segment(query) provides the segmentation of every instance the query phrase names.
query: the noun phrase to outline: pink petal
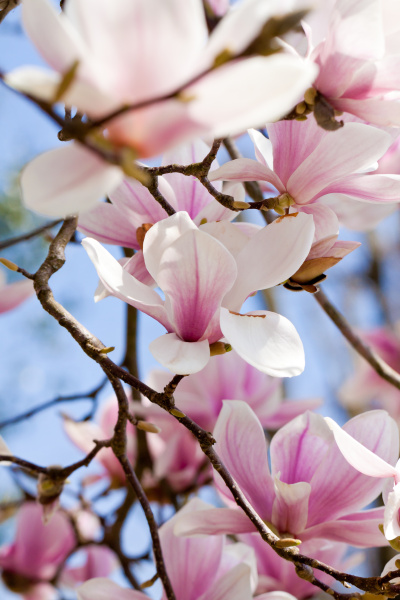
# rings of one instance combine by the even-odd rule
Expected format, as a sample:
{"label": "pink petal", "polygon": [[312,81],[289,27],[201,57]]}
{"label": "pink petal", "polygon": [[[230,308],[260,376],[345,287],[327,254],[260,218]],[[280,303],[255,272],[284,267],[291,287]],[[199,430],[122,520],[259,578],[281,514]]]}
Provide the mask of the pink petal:
{"label": "pink petal", "polygon": [[139,249],[139,245],[136,238],[136,228],[132,221],[129,214],[124,213],[112,204],[106,203],[97,203],[90,211],[86,212],[79,216],[78,226],[78,230],[86,235],[106,244],[113,244],[125,247]]}
{"label": "pink petal", "polygon": [[301,482],[288,484],[275,478],[275,487],[276,497],[273,506],[271,521],[280,532],[289,532],[294,535],[300,534],[306,527],[308,516],[308,503],[311,490],[310,484],[306,482]]}
{"label": "pink petal", "polygon": [[32,295],[34,294],[34,289],[32,280],[24,280],[5,285],[0,285],[0,314],[6,312],[15,308]]}
{"label": "pink petal", "polygon": [[330,186],[326,191],[330,194],[339,194],[349,196],[347,197],[369,203],[384,202],[400,202],[400,175],[372,174],[367,175],[361,174],[356,174]]}
{"label": "pink petal", "polygon": [[210,181],[224,180],[225,181],[267,181],[273,185],[282,193],[285,191],[284,186],[274,172],[269,167],[254,160],[246,158],[241,158],[227,162],[211,173],[209,177]]}
{"label": "pink petal", "polygon": [[357,116],[361,119],[379,126],[386,127],[398,127],[400,124],[400,103],[397,99],[393,100],[378,97],[378,98],[355,99],[349,98],[340,98],[334,101],[335,108],[342,111],[351,113]]}
{"label": "pink petal", "polygon": [[384,531],[386,539],[391,540],[395,539],[396,537],[400,536],[399,511],[400,509],[400,484],[397,484],[389,494],[387,499],[384,514]]}
{"label": "pink petal", "polygon": [[387,541],[380,531],[379,526],[383,521],[383,507],[367,510],[349,515],[343,517],[334,521],[329,521],[306,529],[301,536],[302,540],[306,541],[315,538],[325,539],[340,542],[344,542],[353,546],[360,547],[377,547],[387,545]]}
{"label": "pink petal", "polygon": [[[269,472],[268,463],[267,444],[261,424],[251,409],[245,402],[232,400],[228,402],[224,402],[214,430],[214,436],[217,441],[215,448],[222,461],[252,505],[264,520],[270,520],[271,513],[274,496],[274,484]],[[223,495],[230,497],[231,496],[221,479],[216,484]]]}
{"label": "pink petal", "polygon": [[[203,123],[211,135],[218,137],[240,133],[249,127],[256,127],[279,118],[291,109],[296,100],[312,82],[316,74],[316,68],[314,64],[301,61],[297,57],[281,54],[268,57],[255,57],[244,60],[234,61],[212,71],[194,84],[186,88],[184,92],[188,98],[194,98],[188,105],[189,114],[195,120]],[[245,86],[238,86],[238,81],[245,81]],[[230,102],[223,102],[227,97]]]}
{"label": "pink petal", "polygon": [[214,583],[211,590],[208,591],[197,600],[227,600],[228,597],[231,600],[251,600],[253,596],[250,583],[251,575],[251,570],[249,566],[245,564],[239,564]]}
{"label": "pink petal", "polygon": [[[277,220],[257,232],[244,247],[236,259],[237,263],[238,273],[236,282],[232,289],[225,298],[223,305],[235,311],[239,311],[246,298],[254,291],[273,287],[285,281],[298,270],[308,256],[313,241],[315,229],[313,219],[308,215],[296,213],[292,216],[288,216]],[[279,260],[254,261],[254,256],[273,257],[276,252],[276,248],[279,248]]]}
{"label": "pink petal", "polygon": [[160,297],[154,290],[137,280],[123,269],[116,259],[103,248],[99,242],[90,238],[85,238],[82,243],[96,269],[100,279],[105,287],[111,294],[128,303],[156,319],[168,329],[169,323],[163,302]]}
{"label": "pink petal", "polygon": [[149,350],[157,361],[172,372],[178,374],[188,374],[195,373],[203,369],[210,359],[210,353],[208,340],[189,342],[182,341],[175,333],[170,333],[157,338],[149,344]]}
{"label": "pink petal", "polygon": [[[293,197],[297,204],[306,204],[318,195],[322,195],[324,189],[336,181],[358,170],[364,169],[385,153],[391,142],[390,136],[381,130],[359,123],[346,123],[345,127],[323,138],[321,142],[290,177],[287,184],[288,191]],[[340,146],[341,152],[337,151]]]}
{"label": "pink petal", "polygon": [[266,429],[271,430],[277,430],[287,424],[288,422],[307,411],[313,410],[319,407],[323,401],[319,398],[315,398],[317,399],[301,400],[293,399],[282,402],[279,406],[276,411],[266,417],[265,418],[263,423]]}
{"label": "pink petal", "polygon": [[249,241],[249,236],[236,224],[225,221],[221,222],[214,222],[206,223],[200,226],[200,230],[205,232],[219,241],[229,251],[232,256],[236,257]]}
{"label": "pink petal", "polygon": [[[165,249],[161,258],[156,279],[157,283],[166,295],[168,316],[177,334],[185,341],[192,342],[200,340],[204,335],[213,316],[219,309],[223,298],[235,281],[237,273],[235,260],[222,244],[204,232],[195,229],[187,232]],[[148,255],[145,249],[145,261]]]}
{"label": "pink petal", "polygon": [[[134,225],[134,229],[143,225],[143,223],[154,223],[167,218],[167,214],[161,206],[150,193],[147,188],[136,180],[129,178],[125,178],[121,184],[110,194],[110,200],[123,215],[128,220]],[[159,190],[169,203],[175,208],[177,207],[175,194],[171,187],[167,182],[164,177],[159,177],[158,182]]]}
{"label": "pink petal", "polygon": [[149,597],[143,593],[121,587],[109,579],[103,578],[98,578],[87,581],[76,590],[78,600],[110,600],[111,598],[114,600],[145,600]]}
{"label": "pink petal", "polygon": [[[345,431],[330,418],[326,416],[325,420],[332,431],[339,449],[347,461],[356,469],[363,474],[373,477],[382,478],[396,476],[397,472],[395,467],[389,464],[379,456],[364,446]],[[386,419],[390,422],[393,420],[386,414]]]}
{"label": "pink petal", "polygon": [[247,533],[255,531],[255,527],[241,509],[231,508],[211,508],[206,511],[202,510],[186,515],[180,519],[174,529],[175,535],[210,535]]}
{"label": "pink petal", "polygon": [[117,167],[106,163],[95,154],[76,143],[72,143],[42,154],[35,158],[24,168],[21,178],[21,184],[24,203],[27,208],[46,216],[61,217],[88,210],[101,198],[116,188],[123,176],[122,171]]}
{"label": "pink petal", "polygon": [[239,355],[247,362],[264,373],[277,377],[290,377],[300,374],[304,369],[305,360],[303,346],[296,330],[290,321],[284,317],[275,313],[264,311],[254,311],[241,316],[222,307],[220,321],[222,333]]}

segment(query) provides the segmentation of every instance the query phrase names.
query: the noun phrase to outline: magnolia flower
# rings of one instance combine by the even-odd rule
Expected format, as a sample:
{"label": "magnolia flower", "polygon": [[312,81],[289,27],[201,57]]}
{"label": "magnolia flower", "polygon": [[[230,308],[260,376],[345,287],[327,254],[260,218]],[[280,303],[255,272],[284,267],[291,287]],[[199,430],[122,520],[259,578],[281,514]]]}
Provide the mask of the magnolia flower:
{"label": "magnolia flower", "polygon": [[[316,66],[291,54],[239,57],[259,34],[265,22],[281,11],[279,1],[248,0],[225,16],[209,38],[202,0],[116,0],[111,11],[109,0],[98,0],[82,4],[79,0],[68,0],[62,13],[57,13],[48,0],[30,0],[23,4],[23,24],[29,36],[53,71],[35,67],[23,67],[8,74],[7,83],[17,89],[50,103],[60,101],[95,120],[101,118],[106,138],[105,142],[117,148],[128,146],[135,157],[155,156],[168,148],[196,136],[223,137],[280,117],[287,112],[316,76]],[[46,215],[66,215],[89,209],[99,197],[111,193],[123,179],[123,169],[105,162],[94,152],[74,143],[37,157],[25,169],[22,178],[24,200],[27,207]],[[133,108],[108,121],[107,116],[124,107]]]}
{"label": "magnolia flower", "polygon": [[[321,68],[314,84],[315,88],[325,97],[334,109],[351,113],[368,122],[383,126],[400,126],[400,83],[393,74],[399,72],[400,60],[398,39],[400,14],[398,4],[395,0],[361,0],[355,4],[340,0],[336,0],[329,21],[329,26],[326,37],[311,53],[310,58]],[[310,33],[307,27],[307,33],[310,38]]]}
{"label": "magnolia flower", "polygon": [[37,503],[28,502],[23,505],[18,514],[15,540],[11,545],[0,547],[0,564],[3,580],[9,589],[20,594],[27,600],[53,600],[57,595],[55,588],[49,583],[56,574],[58,569],[63,563],[74,547],[76,542],[73,528],[64,513],[56,512],[48,524],[44,525],[42,519],[42,509]]}
{"label": "magnolia flower", "polygon": [[[355,413],[374,408],[384,408],[400,424],[400,391],[381,377],[366,361],[357,354],[355,358],[355,373],[345,381],[340,390],[339,397],[343,405],[350,411]],[[393,331],[381,328],[368,331],[360,332],[360,337],[390,366],[398,372],[400,368],[400,341],[398,335],[398,329]]]}
{"label": "magnolia flower", "polygon": [[[239,401],[225,402],[214,431],[214,436],[217,441],[215,448],[222,461],[258,515],[281,535],[305,541],[319,539],[348,543],[360,547],[384,546],[385,541],[378,528],[383,516],[383,508],[376,508],[362,511],[361,508],[371,503],[382,490],[382,482],[373,480],[361,474],[357,476],[336,447],[334,436],[322,416],[308,412],[298,417],[277,432],[270,445],[271,473],[269,469],[268,451],[263,430],[258,420],[248,405]],[[215,482],[220,493],[231,508],[217,508],[184,516],[176,532],[184,535],[233,533],[251,533],[255,527],[244,513],[237,508],[229,491],[220,477],[216,475]],[[359,440],[377,453],[381,462],[397,459],[399,439],[397,427],[383,410],[356,416],[346,424],[346,429]]]}
{"label": "magnolia flower", "polygon": [[[206,510],[208,505],[198,499],[193,499],[171,519],[162,526],[159,531],[165,565],[177,600],[252,600],[257,578],[254,551],[242,543],[227,544],[223,536],[208,538],[197,537],[193,538],[176,537],[174,529],[183,516],[192,512]],[[100,579],[87,582],[77,590],[79,600],[99,600],[106,597],[115,600],[145,600],[147,596],[139,592],[120,588],[117,584],[105,579]],[[162,600],[167,599],[164,592]]]}
{"label": "magnolia flower", "polygon": [[[242,315],[238,312],[248,296],[258,290],[274,286],[284,281],[299,268],[309,251],[314,233],[314,226],[311,216],[298,214],[280,220],[260,230],[250,239],[234,225],[224,222],[205,224],[198,229],[186,212],[180,212],[156,224],[147,232],[142,249],[147,270],[165,295],[165,301],[156,292],[127,273],[121,266],[97,241],[87,238],[82,242],[96,268],[101,281],[108,292],[158,320],[169,332],[150,343],[150,349],[154,357],[164,366],[176,373],[185,374],[195,373],[205,367],[210,358],[210,345],[224,337],[245,361],[271,376],[291,376],[299,374],[304,369],[304,356],[301,341],[292,324],[280,315],[265,311],[256,311]],[[255,260],[254,256],[265,257],[265,260]]]}
{"label": "magnolia flower", "polygon": [[332,431],[339,449],[345,458],[352,467],[361,473],[368,476],[380,479],[385,478],[390,478],[384,490],[383,494],[383,498],[385,505],[383,529],[385,537],[389,540],[394,540],[400,536],[400,459],[394,467],[389,463],[394,463],[398,457],[398,430],[394,420],[383,411],[371,411],[363,415],[375,415],[380,412],[386,415],[386,420],[397,432],[397,439],[392,440],[392,453],[394,455],[391,461],[387,462],[371,444],[365,445],[356,440],[330,418],[326,418],[326,422]]}
{"label": "magnolia flower", "polygon": [[343,128],[333,134],[318,127],[313,119],[306,122],[282,121],[268,126],[269,139],[256,130],[249,132],[255,146],[257,160],[242,158],[231,161],[211,173],[210,180],[249,181],[256,180],[267,183],[263,188],[278,197],[278,201],[283,208],[291,206],[293,210],[301,211],[307,209],[308,214],[313,214],[316,228],[316,242],[321,236],[320,231],[332,230],[335,221],[338,226],[337,218],[334,213],[336,202],[351,204],[358,203],[391,203],[398,202],[400,198],[400,175],[365,173],[386,152],[392,141],[389,134],[381,130],[361,123],[347,122]]}
{"label": "magnolia flower", "polygon": [[6,284],[6,278],[3,271],[0,271],[0,314],[16,308],[18,306],[34,293],[33,281],[25,279],[11,284]]}

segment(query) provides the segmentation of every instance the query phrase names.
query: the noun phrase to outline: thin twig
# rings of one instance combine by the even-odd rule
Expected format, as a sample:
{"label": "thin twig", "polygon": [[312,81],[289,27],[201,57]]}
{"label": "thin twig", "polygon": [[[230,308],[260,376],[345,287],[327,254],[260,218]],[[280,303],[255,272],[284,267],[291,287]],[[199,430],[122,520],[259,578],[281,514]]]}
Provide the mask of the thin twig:
{"label": "thin twig", "polygon": [[39,235],[47,230],[52,228],[59,224],[64,220],[58,219],[37,228],[29,232],[20,235],[10,239],[6,240],[0,242],[0,250],[2,250],[12,246],[31,239]]}
{"label": "thin twig", "polygon": [[333,305],[329,300],[320,287],[319,291],[313,295],[321,307],[338,328],[351,345],[370,365],[374,369],[378,375],[398,389],[400,389],[400,374],[393,369],[357,335],[351,326],[343,316]]}

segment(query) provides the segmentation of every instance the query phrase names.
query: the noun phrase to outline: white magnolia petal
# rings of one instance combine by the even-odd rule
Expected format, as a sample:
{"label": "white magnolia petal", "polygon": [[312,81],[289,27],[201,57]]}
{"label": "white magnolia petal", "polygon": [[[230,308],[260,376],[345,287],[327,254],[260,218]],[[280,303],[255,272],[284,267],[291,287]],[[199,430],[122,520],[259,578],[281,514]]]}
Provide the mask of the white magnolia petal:
{"label": "white magnolia petal", "polygon": [[76,590],[78,600],[110,600],[111,598],[115,600],[145,600],[149,598],[144,593],[121,587],[117,584],[109,579],[105,578],[95,578],[87,581]]}
{"label": "white magnolia petal", "polygon": [[29,163],[24,169],[21,176],[21,184],[24,203],[27,208],[44,215],[54,217],[63,217],[89,210],[100,198],[105,196],[118,186],[123,177],[122,171],[119,167],[107,164],[92,152],[75,143],[64,146],[38,156]]}
{"label": "white magnolia petal", "polygon": [[[293,56],[280,54],[268,57],[255,57],[230,63],[212,71],[197,82],[184,90],[185,96],[192,99],[188,105],[189,114],[193,119],[204,123],[215,138],[238,134],[250,127],[256,127],[280,118],[293,107],[299,97],[315,79],[317,69],[314,64],[304,62]],[[246,84],[238,87],[238,81],[242,81]]]}
{"label": "white magnolia petal", "polygon": [[397,472],[395,467],[391,465],[362,445],[345,431],[334,421],[330,418],[326,416],[325,420],[335,436],[335,440],[341,452],[346,459],[355,469],[364,474],[369,476],[382,478],[387,477],[396,476]]}
{"label": "white magnolia petal", "polygon": [[[245,300],[249,295],[257,290],[271,288],[285,281],[299,269],[308,256],[314,237],[315,228],[312,216],[301,213],[294,213],[278,220],[263,228],[252,237],[237,257],[238,275],[235,283],[224,299],[223,305],[237,312]],[[262,257],[261,260],[254,260],[255,256]]]}
{"label": "white magnolia petal", "polygon": [[163,302],[158,294],[154,290],[140,282],[127,272],[122,266],[100,243],[93,239],[89,238],[85,238],[82,243],[95,267],[101,281],[105,287],[111,294],[128,303],[156,319],[168,329],[169,324]]}
{"label": "white magnolia petal", "polygon": [[166,249],[175,241],[188,231],[192,229],[197,230],[197,227],[189,216],[187,212],[181,211],[164,220],[160,221],[153,226],[146,234],[143,246],[143,253],[146,266],[153,279],[157,282],[157,277],[162,256]]}
{"label": "white magnolia petal", "polygon": [[185,342],[178,337],[175,333],[168,333],[154,340],[149,346],[150,351],[157,361],[173,373],[186,375],[200,371],[206,366],[210,358],[210,353],[208,340],[193,342]]}
{"label": "white magnolia petal", "polygon": [[290,377],[298,375],[304,370],[305,361],[303,345],[295,328],[289,320],[278,314],[265,311],[256,311],[243,315],[231,312],[225,308],[221,308],[220,326],[224,336],[240,356],[251,365],[263,372],[276,377]]}
{"label": "white magnolia petal", "polygon": [[400,536],[399,511],[400,509],[400,484],[396,484],[388,496],[384,514],[384,532],[386,539],[391,540],[395,539],[396,537]]}

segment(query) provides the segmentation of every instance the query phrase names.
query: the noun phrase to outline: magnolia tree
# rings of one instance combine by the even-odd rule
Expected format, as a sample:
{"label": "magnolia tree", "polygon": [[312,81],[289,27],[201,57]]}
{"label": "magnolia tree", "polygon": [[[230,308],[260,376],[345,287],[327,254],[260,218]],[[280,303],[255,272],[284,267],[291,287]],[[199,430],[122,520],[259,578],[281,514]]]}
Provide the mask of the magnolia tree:
{"label": "magnolia tree", "polygon": [[[399,464],[400,380],[400,342],[380,279],[382,262],[375,233],[380,221],[396,211],[400,198],[400,7],[398,0],[321,0],[317,3],[294,0],[244,0],[229,6],[229,0],[61,0],[61,5],[45,0],[1,1],[1,28],[20,11],[24,31],[42,58],[44,66],[23,65],[1,73],[2,86],[31,103],[59,127],[57,148],[38,155],[24,167],[19,180],[24,208],[41,216],[39,227],[1,241],[3,266],[21,275],[10,282],[3,268],[0,291],[1,319],[34,294],[50,320],[55,320],[105,377],[91,392],[57,397],[10,414],[1,422],[0,459],[15,486],[0,497],[0,520],[13,519],[13,531],[0,547],[0,567],[5,588],[27,600],[143,600],[148,597],[176,600],[297,600],[326,593],[338,600],[378,596],[393,598],[400,594],[400,469]],[[329,417],[323,398],[287,399],[285,379],[301,375],[307,362],[299,332],[279,310],[278,291],[282,290],[298,325],[299,296],[319,304],[356,354],[354,373],[336,393],[353,417],[342,427]],[[79,243],[80,260],[90,259],[99,281],[93,300],[114,296],[126,305],[125,356],[122,362],[109,358],[112,351],[59,302],[52,290],[52,275],[63,278],[66,246]],[[328,269],[333,280],[362,239],[371,247],[370,282],[384,317],[378,329],[357,331],[333,305],[320,287]],[[78,447],[82,459],[54,466],[54,446],[48,446],[46,467],[14,451],[11,426],[60,403],[64,403],[63,428],[71,446]],[[165,332],[146,344],[160,367],[141,379],[136,361],[143,351],[135,333],[138,312],[160,323]],[[32,269],[24,254],[14,263],[7,249],[42,235],[47,245],[46,257]],[[368,576],[354,574],[365,554],[349,554],[349,548],[380,548],[382,566]],[[74,418],[67,402],[87,398],[94,408],[81,419]],[[78,303],[88,292],[78,269],[72,294]],[[144,519],[151,536],[151,548],[140,550]],[[330,377],[322,356],[313,359],[322,376]],[[248,299],[260,291],[264,304],[250,305]],[[109,397],[96,412],[97,398],[106,389]],[[318,336],[329,343],[329,329]],[[109,320],[117,304],[109,303]]]}

